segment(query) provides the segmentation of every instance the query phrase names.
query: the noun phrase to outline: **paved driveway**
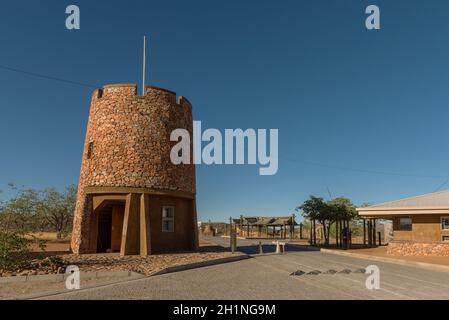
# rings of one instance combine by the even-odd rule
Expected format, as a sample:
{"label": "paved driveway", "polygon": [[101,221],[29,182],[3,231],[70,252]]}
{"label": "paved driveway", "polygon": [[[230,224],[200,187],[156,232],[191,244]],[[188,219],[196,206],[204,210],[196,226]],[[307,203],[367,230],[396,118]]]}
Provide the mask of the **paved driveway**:
{"label": "paved driveway", "polygon": [[[449,299],[449,273],[433,271],[421,268],[404,266],[324,253],[317,251],[305,251],[299,246],[293,246],[286,255],[267,254],[263,255],[253,255],[252,259],[147,278],[134,281],[50,297],[52,299],[249,299]],[[365,286],[366,276],[361,270],[372,264],[378,265],[381,273],[379,290],[368,290]],[[257,241],[239,240],[241,250],[255,253]],[[226,245],[230,240],[215,238],[214,241]],[[266,245],[266,251],[275,249]],[[296,271],[301,275],[290,275]]]}

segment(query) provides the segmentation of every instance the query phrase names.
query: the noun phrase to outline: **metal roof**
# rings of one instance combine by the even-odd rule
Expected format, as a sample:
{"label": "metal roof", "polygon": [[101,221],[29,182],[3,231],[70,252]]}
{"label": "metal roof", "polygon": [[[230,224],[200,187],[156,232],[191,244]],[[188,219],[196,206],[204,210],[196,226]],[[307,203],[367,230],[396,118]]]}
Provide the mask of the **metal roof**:
{"label": "metal roof", "polygon": [[449,207],[449,190],[439,192],[431,193],[413,197],[406,198],[398,200],[392,201],[370,206],[366,208],[358,208],[364,210],[362,209],[389,208],[397,208],[424,207]]}

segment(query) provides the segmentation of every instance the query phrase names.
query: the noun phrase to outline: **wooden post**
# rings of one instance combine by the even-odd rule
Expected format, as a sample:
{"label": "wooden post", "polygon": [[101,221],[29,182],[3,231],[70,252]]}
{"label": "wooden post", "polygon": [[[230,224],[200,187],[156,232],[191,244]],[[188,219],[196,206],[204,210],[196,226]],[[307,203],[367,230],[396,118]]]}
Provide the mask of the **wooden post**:
{"label": "wooden post", "polygon": [[339,241],[338,232],[338,220],[336,220],[335,223],[335,237],[336,245],[338,248],[338,239]]}
{"label": "wooden post", "polygon": [[293,238],[294,233],[293,226],[293,222],[291,222],[290,227],[290,240],[294,239]]}
{"label": "wooden post", "polygon": [[309,231],[310,235],[310,243],[312,246],[313,242],[313,224],[311,219],[310,222],[310,233]]}
{"label": "wooden post", "polygon": [[92,213],[90,217],[90,234],[89,251],[92,253],[97,253],[98,235],[98,228],[99,212],[94,211],[92,207],[92,200],[90,200],[91,211]]}
{"label": "wooden post", "polygon": [[[151,254],[150,227],[150,217],[149,200],[149,196],[146,194],[141,194],[140,197],[140,255],[143,257],[147,257],[147,255]],[[192,240],[195,241],[194,246],[196,251],[196,240]],[[196,226],[196,230],[199,228]],[[196,239],[198,237],[195,235]],[[196,224],[196,218],[195,221]]]}
{"label": "wooden post", "polygon": [[363,244],[366,245],[366,221],[367,220],[363,219]]}
{"label": "wooden post", "polygon": [[139,254],[140,248],[139,239],[140,241],[139,214],[139,195],[132,193],[127,195],[126,200],[124,220],[123,226],[122,237],[121,249],[120,256],[130,255],[134,255]]}
{"label": "wooden post", "polygon": [[367,243],[369,247],[370,245],[370,221],[369,219],[366,221],[367,225]]}
{"label": "wooden post", "polygon": [[292,239],[294,238],[295,228],[295,214],[293,214],[292,217],[291,226],[290,224],[291,228],[291,231],[290,229],[291,235],[290,239]]}
{"label": "wooden post", "polygon": [[232,252],[232,245],[233,247],[232,240],[233,242],[232,235],[232,223],[233,225],[232,217],[230,217],[230,225],[229,223],[230,227],[229,230],[230,230],[229,234],[230,240],[230,248]]}
{"label": "wooden post", "polygon": [[342,235],[342,220],[339,220],[338,224],[338,228],[339,242],[339,246],[340,248],[343,244]]}
{"label": "wooden post", "polygon": [[347,220],[346,223],[346,247],[349,248],[350,242],[350,220]]}
{"label": "wooden post", "polygon": [[375,246],[377,242],[376,239],[376,219],[373,219],[373,243]]}

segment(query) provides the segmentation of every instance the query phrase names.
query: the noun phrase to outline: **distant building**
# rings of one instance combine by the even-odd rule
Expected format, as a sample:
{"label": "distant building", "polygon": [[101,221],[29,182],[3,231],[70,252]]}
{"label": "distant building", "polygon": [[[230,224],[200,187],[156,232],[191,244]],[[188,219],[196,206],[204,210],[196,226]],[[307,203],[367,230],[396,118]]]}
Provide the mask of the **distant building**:
{"label": "distant building", "polygon": [[222,222],[202,222],[200,228],[202,235],[209,236],[221,235],[226,234],[226,233],[229,229],[229,224]]}
{"label": "distant building", "polygon": [[249,238],[269,237],[278,238],[282,238],[293,237],[295,228],[298,224],[295,220],[294,215],[286,217],[242,217],[239,219],[234,219],[233,221],[236,226],[238,234]]}
{"label": "distant building", "polygon": [[388,250],[390,254],[407,255],[430,255],[449,256],[449,190],[433,193],[418,196],[357,209],[360,216],[372,223],[379,219],[391,220],[393,225],[393,240],[390,242]]}

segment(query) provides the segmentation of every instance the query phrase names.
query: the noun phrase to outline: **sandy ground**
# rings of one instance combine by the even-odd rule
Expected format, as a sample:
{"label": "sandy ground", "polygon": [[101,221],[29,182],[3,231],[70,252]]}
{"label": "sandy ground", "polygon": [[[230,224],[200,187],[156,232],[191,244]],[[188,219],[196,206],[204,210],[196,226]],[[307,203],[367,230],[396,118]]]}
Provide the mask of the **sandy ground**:
{"label": "sandy ground", "polygon": [[[68,253],[71,251],[70,247],[70,243],[66,242],[63,242],[59,243],[47,243],[46,245],[45,252],[54,253]],[[42,251],[37,244],[33,244],[30,248],[32,252],[39,253],[37,252],[42,252]]]}

